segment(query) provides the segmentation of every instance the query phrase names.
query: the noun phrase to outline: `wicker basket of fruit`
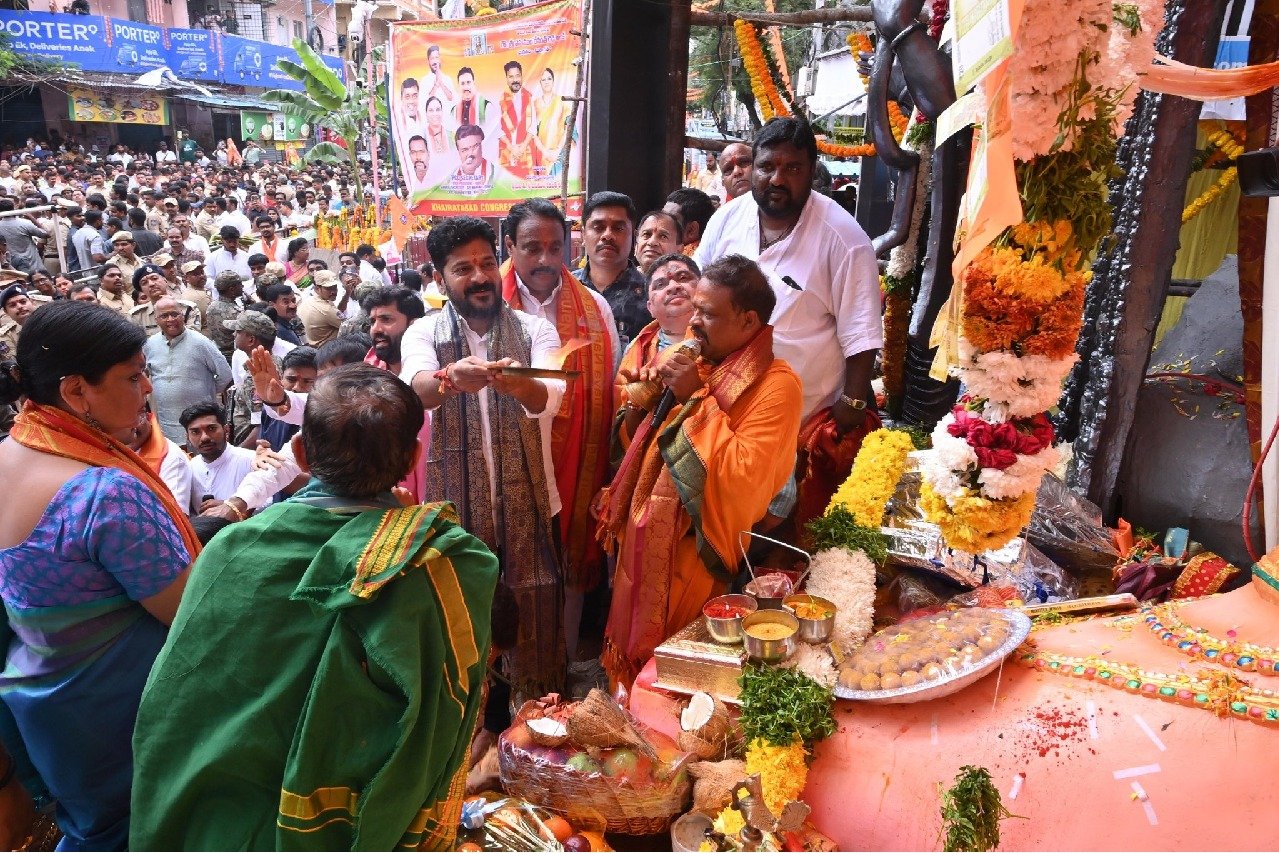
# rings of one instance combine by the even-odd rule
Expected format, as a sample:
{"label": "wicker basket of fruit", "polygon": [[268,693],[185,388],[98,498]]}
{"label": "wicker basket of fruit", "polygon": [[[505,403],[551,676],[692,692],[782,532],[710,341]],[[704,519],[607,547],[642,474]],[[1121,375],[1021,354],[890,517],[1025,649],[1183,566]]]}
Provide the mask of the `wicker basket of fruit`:
{"label": "wicker basket of fruit", "polygon": [[645,732],[603,691],[595,690],[579,703],[562,703],[554,696],[547,701],[526,703],[511,726],[499,739],[499,763],[502,782],[507,793],[564,814],[595,812],[607,822],[607,831],[635,835],[663,833],[689,802],[691,787],[685,764],[696,758],[678,748],[660,732]]}

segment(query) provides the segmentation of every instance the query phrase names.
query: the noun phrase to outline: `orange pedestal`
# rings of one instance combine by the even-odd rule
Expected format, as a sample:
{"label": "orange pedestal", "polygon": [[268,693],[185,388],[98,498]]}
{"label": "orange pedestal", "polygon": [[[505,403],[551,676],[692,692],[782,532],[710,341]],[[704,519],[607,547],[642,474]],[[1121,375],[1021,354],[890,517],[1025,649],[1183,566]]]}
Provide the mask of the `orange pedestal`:
{"label": "orange pedestal", "polygon": [[[940,786],[948,787],[963,764],[988,768],[1009,811],[1024,818],[1003,821],[1001,850],[1279,850],[1279,727],[1230,718],[1085,681],[1028,669],[1008,659],[1002,670],[948,698],[911,705],[870,705],[841,701],[836,703],[837,734],[818,745],[805,792],[814,825],[845,850],[940,850]],[[1069,654],[1105,653],[1109,660],[1135,662],[1162,672],[1197,671],[1200,665],[1164,647],[1139,624],[1119,631],[1104,619],[1035,633],[1039,646]],[[679,697],[653,690],[651,661],[632,689],[632,713],[644,723],[669,733],[676,728]],[[1278,679],[1253,679],[1258,686],[1276,689]]]}

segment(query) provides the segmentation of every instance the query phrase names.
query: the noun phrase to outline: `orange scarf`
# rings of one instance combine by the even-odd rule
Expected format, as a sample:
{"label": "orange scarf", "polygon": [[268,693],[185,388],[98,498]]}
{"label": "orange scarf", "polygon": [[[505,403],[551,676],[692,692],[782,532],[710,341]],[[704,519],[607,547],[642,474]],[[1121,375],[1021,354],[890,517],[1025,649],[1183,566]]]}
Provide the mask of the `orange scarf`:
{"label": "orange scarf", "polygon": [[151,431],[147,440],[136,452],[150,470],[158,474],[168,451],[168,443],[162,431],[155,414],[151,412],[148,417],[151,425]]}
{"label": "orange scarf", "polygon": [[[197,535],[185,511],[179,508],[168,487],[143,459],[125,445],[58,408],[27,401],[10,431],[10,436],[20,444],[31,449],[82,462],[95,467],[111,467],[132,475],[149,487],[164,506],[181,535],[193,562],[201,549]],[[156,424],[153,435],[161,432]]]}
{"label": "orange scarf", "polygon": [[[603,553],[592,534],[591,501],[608,476],[609,433],[615,410],[613,372],[615,357],[605,317],[586,286],[561,267],[561,287],[555,324],[562,344],[576,338],[589,338],[593,343],[570,354],[562,367],[582,373],[578,379],[567,383],[564,396],[552,426],[552,448],[557,486],[562,506],[559,517],[566,585],[571,589],[584,590],[593,587],[603,572]],[[502,296],[514,310],[524,310],[512,262],[508,259],[502,267]]]}

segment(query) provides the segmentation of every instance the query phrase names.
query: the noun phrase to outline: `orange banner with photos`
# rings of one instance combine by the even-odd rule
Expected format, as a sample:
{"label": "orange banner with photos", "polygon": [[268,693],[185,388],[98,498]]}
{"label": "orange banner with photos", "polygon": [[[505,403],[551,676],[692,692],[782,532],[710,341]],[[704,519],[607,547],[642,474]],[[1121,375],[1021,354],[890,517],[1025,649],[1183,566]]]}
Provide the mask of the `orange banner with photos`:
{"label": "orange banner with photos", "polygon": [[[560,196],[562,184],[561,152],[569,135],[570,97],[576,90],[580,44],[581,0],[558,0],[482,18],[398,22],[391,24],[389,102],[392,139],[408,191],[410,212],[419,215],[451,215],[502,216],[512,205],[526,198]],[[580,110],[567,166],[569,196],[582,192],[582,114]]]}

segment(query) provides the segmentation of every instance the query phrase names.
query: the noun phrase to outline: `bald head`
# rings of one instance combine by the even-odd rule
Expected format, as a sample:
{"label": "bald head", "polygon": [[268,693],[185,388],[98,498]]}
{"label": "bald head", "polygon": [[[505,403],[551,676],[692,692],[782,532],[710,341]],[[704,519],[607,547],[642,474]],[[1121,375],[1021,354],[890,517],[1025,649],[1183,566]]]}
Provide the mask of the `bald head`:
{"label": "bald head", "polygon": [[185,329],[185,309],[177,300],[170,296],[164,296],[153,302],[154,319],[162,334],[169,339],[175,338],[182,334]]}
{"label": "bald head", "polygon": [[734,142],[725,147],[719,154],[718,163],[722,175],[721,179],[729,200],[748,193],[751,185],[753,156],[750,146],[740,142]]}

